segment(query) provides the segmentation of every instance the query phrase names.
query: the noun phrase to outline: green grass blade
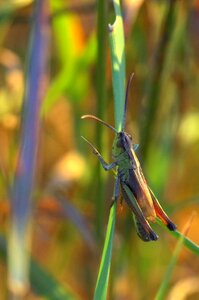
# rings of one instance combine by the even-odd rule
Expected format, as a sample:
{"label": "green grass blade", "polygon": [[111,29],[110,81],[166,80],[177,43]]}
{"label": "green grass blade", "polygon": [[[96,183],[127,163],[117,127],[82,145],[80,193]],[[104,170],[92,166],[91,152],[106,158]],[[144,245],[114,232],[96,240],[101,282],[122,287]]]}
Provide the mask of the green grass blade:
{"label": "green grass blade", "polygon": [[[106,80],[107,82],[106,74],[107,52],[107,0],[102,0],[97,2],[97,16],[98,14],[97,23],[97,72],[96,89],[97,93],[96,112],[97,116],[104,120],[106,119],[107,103]],[[103,233],[104,207],[105,208],[104,200],[105,194],[105,185],[106,175],[100,164],[97,164],[96,173],[96,185],[97,195],[95,203],[96,215],[96,234],[98,241],[102,241]],[[104,129],[98,121],[96,124],[96,142],[97,148],[103,157],[106,153],[106,149],[104,146]]]}
{"label": "green grass blade", "polygon": [[[74,292],[66,285],[62,286],[49,272],[36,261],[32,258],[30,260],[30,284],[32,289],[36,294],[45,298],[45,299],[52,300],[79,300],[80,298],[74,294]],[[1,235],[0,236],[0,260],[6,260],[7,252],[6,242],[5,238]]]}
{"label": "green grass blade", "polygon": [[[59,61],[60,67],[60,71],[51,84],[47,92],[46,96],[42,105],[42,113],[46,113],[57,100],[64,92],[70,81],[70,77],[73,72],[74,65],[76,58],[76,48],[75,44],[70,42],[73,40],[73,33],[70,29],[73,25],[73,15],[64,14],[57,17],[52,18],[52,27],[54,43],[56,47],[56,56]],[[65,8],[65,3],[62,1],[50,0],[49,2],[52,13],[57,13],[55,12]]]}
{"label": "green grass blade", "polygon": [[[183,236],[184,237],[183,240],[183,245],[191,251],[197,255],[199,255],[199,246],[195,243],[189,239],[180,232],[178,230],[174,231],[171,231],[166,227],[165,226],[161,221],[161,220],[157,218],[156,221],[157,223],[163,227],[163,228],[168,230],[168,232],[176,238],[179,239]],[[158,202],[158,200],[154,194],[152,190],[151,191],[153,195],[156,199]]]}
{"label": "green grass blade", "polygon": [[111,53],[112,67],[112,76],[114,96],[115,121],[115,126],[118,131],[120,131],[122,127],[122,123],[124,107],[125,95],[125,47],[123,27],[123,23],[119,0],[113,0],[114,5],[116,17],[115,21],[113,25],[109,25],[110,35],[109,34],[110,42]]}
{"label": "green grass blade", "polygon": [[175,231],[171,231],[165,227],[165,226],[158,218],[156,222],[160,225],[165,229],[166,228],[171,235],[178,239],[179,239],[183,236],[183,245],[192,252],[197,255],[199,255],[199,245],[198,245],[192,241],[188,238],[184,236],[182,233],[177,230]]}
{"label": "green grass blade", "polygon": [[[67,13],[59,15],[57,12],[64,10],[66,4],[64,1],[50,0],[50,6],[52,13],[54,16],[52,19],[53,41],[56,48],[56,59],[59,66],[59,72],[54,77],[49,87],[42,105],[41,112],[42,116],[47,114],[56,102],[60,100],[60,97],[66,94],[68,98],[74,101],[82,101],[87,92],[90,83],[89,80],[88,70],[90,66],[94,61],[96,56],[96,38],[92,34],[83,49],[79,49],[76,40],[74,33],[74,27],[76,23],[76,17],[72,14]],[[75,41],[72,44],[71,41]]]}
{"label": "green grass blade", "polygon": [[75,296],[73,292],[74,291],[71,291],[69,287],[62,286],[53,276],[34,260],[32,258],[31,262],[30,275],[31,286],[34,292],[40,296],[45,297],[45,299],[52,300],[77,300],[80,298],[76,296]]}
{"label": "green grass blade", "polygon": [[177,262],[177,260],[181,250],[182,250],[183,244],[186,237],[185,235],[186,235],[190,227],[191,223],[193,219],[193,215],[186,225],[186,229],[182,231],[185,233],[183,234],[181,234],[174,251],[170,261],[163,279],[161,284],[156,295],[155,300],[161,300],[165,299],[166,293],[169,287],[170,280],[174,269]]}
{"label": "green grass blade", "polygon": [[168,51],[168,46],[171,39],[173,31],[175,24],[176,11],[175,10],[177,1],[168,1],[167,8],[160,35],[159,41],[157,46],[155,56],[154,54],[155,60],[151,69],[150,79],[148,85],[146,89],[146,98],[147,96],[146,102],[147,106],[146,107],[146,112],[143,120],[141,124],[141,136],[140,134],[141,139],[142,151],[141,153],[142,157],[142,161],[145,162],[147,158],[148,153],[148,149],[153,135],[154,123],[158,109],[158,107],[160,100],[160,96],[159,98],[162,78],[162,74],[165,66],[165,62]]}
{"label": "green grass blade", "polygon": [[113,204],[111,208],[109,218],[104,246],[101,262],[96,285],[94,297],[95,300],[101,300],[106,299],[108,280],[111,260],[112,250],[112,245],[114,234],[115,223],[116,217],[116,204]]}
{"label": "green grass blade", "polygon": [[[199,245],[198,245],[189,239],[190,238],[184,237],[183,241],[183,245],[192,252],[199,256]],[[176,238],[179,239],[184,235],[182,233],[176,230],[177,231],[170,231],[168,232]]]}
{"label": "green grass blade", "polygon": [[185,236],[181,235],[180,239],[179,239],[169,264],[167,268],[167,270],[160,286],[156,296],[155,299],[156,300],[160,300],[164,299],[169,286],[169,283],[174,269],[177,262],[177,259],[181,250],[183,246],[183,243],[184,237]]}
{"label": "green grass blade", "polygon": [[[112,65],[112,72],[113,84],[114,96],[115,118],[115,126],[118,131],[122,128],[123,113],[124,109],[125,91],[125,70],[124,49],[125,49],[122,17],[120,8],[120,4],[119,0],[114,0],[113,2],[114,4],[116,19],[113,25],[109,25],[110,33],[110,42]],[[95,290],[94,299],[97,300],[101,300],[106,299],[107,292],[108,280],[110,269],[111,258],[112,252],[112,244],[113,240],[116,217],[116,203],[111,208],[109,218],[105,241],[98,277]]]}

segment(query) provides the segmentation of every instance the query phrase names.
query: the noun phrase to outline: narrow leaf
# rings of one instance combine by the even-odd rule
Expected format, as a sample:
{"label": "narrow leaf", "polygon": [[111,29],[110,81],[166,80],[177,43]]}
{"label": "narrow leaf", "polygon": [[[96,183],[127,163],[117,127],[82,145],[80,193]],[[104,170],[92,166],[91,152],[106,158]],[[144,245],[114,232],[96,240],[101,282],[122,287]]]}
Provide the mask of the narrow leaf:
{"label": "narrow leaf", "polygon": [[183,233],[179,239],[176,246],[172,256],[166,272],[163,279],[156,296],[155,299],[156,300],[162,300],[164,299],[169,286],[169,283],[174,269],[177,262],[178,257],[183,246],[183,241],[184,243],[185,236],[188,232],[190,228],[191,224],[193,220],[193,214],[185,226]]}
{"label": "narrow leaf", "polygon": [[112,245],[114,233],[116,214],[116,204],[114,203],[111,208],[109,218],[104,246],[100,267],[98,275],[96,287],[95,289],[94,300],[101,300],[106,299],[108,280],[111,260],[112,250]]}
{"label": "narrow leaf", "polygon": [[[79,300],[80,298],[72,291],[70,287],[65,284],[63,287],[50,273],[35,260],[32,258],[30,258],[30,283],[32,290],[40,296],[44,297],[45,299],[52,300]],[[4,237],[5,236],[0,235],[0,259],[1,259],[5,260],[7,252],[6,241]]]}
{"label": "narrow leaf", "polygon": [[112,76],[114,96],[115,120],[115,126],[118,131],[120,131],[122,127],[122,122],[124,109],[125,93],[125,43],[124,38],[123,23],[122,16],[120,8],[120,0],[114,0],[113,2],[115,10],[116,17],[115,21],[113,25],[109,25],[109,29],[110,35],[109,34],[111,52],[112,68]]}
{"label": "narrow leaf", "polygon": [[199,245],[198,245],[192,241],[188,238],[184,236],[182,233],[177,230],[175,231],[171,231],[166,227],[165,226],[158,218],[157,220],[156,220],[159,225],[161,225],[165,230],[166,228],[168,232],[177,239],[179,239],[183,236],[183,245],[192,252],[199,256]]}
{"label": "narrow leaf", "polygon": [[[125,71],[124,48],[124,40],[123,25],[122,16],[120,8],[120,4],[119,0],[113,0],[114,7],[116,16],[116,19],[113,25],[109,25],[110,37],[110,42],[112,65],[112,70],[113,86],[114,96],[115,118],[115,126],[118,131],[121,130],[122,126],[123,115],[125,98]],[[112,252],[112,245],[115,225],[116,215],[116,202],[111,208],[110,212],[104,247],[96,286],[95,290],[94,299],[97,300],[105,300],[107,296],[107,290],[108,280],[110,269],[111,258]],[[115,190],[114,195],[115,197]]]}
{"label": "narrow leaf", "polygon": [[30,274],[31,286],[34,292],[41,296],[45,297],[45,299],[52,300],[77,300],[80,299],[76,296],[75,296],[73,291],[71,291],[69,287],[62,286],[55,278],[40,265],[34,260],[32,258],[31,263]]}
{"label": "narrow leaf", "polygon": [[9,286],[13,293],[20,295],[27,291],[29,284],[29,257],[30,235],[31,224],[32,204],[32,194],[36,163],[36,157],[38,145],[39,123],[39,115],[40,105],[44,92],[44,85],[43,83],[46,72],[48,41],[48,27],[46,7],[47,1],[41,0],[37,0],[35,4],[33,17],[32,30],[26,78],[22,126],[20,149],[14,181],[11,193],[11,206],[12,210],[9,236],[8,257],[8,269]]}

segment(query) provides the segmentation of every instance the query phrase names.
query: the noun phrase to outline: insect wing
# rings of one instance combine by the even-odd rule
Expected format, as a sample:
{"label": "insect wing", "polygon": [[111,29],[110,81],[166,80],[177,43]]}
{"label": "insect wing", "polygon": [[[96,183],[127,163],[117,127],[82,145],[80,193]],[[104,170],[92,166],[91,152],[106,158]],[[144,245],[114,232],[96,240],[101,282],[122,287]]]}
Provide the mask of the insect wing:
{"label": "insect wing", "polygon": [[123,133],[122,138],[123,147],[128,154],[129,158],[129,170],[126,171],[129,172],[129,178],[127,183],[126,181],[126,185],[130,188],[140,207],[146,218],[151,221],[155,221],[156,215],[153,203],[149,189],[141,168],[139,161],[133,149],[133,145],[130,139],[126,133]]}
{"label": "insect wing", "polygon": [[147,241],[156,240],[158,239],[158,237],[155,233],[150,226],[148,222],[145,218],[143,214],[139,205],[135,199],[131,191],[128,186],[122,183],[121,186],[122,194],[127,204],[128,205],[135,216],[136,220],[136,229],[138,230],[137,232],[139,236],[143,241]]}

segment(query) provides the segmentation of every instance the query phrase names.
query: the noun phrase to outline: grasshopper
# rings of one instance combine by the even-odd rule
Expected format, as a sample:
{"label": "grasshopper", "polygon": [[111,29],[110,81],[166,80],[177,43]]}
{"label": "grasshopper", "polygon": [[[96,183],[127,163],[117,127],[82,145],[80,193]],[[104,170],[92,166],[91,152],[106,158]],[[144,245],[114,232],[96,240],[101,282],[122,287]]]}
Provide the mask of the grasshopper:
{"label": "grasshopper", "polygon": [[148,185],[142,171],[140,163],[135,152],[138,146],[139,145],[133,143],[131,135],[125,132],[126,112],[129,89],[133,75],[131,75],[127,84],[125,102],[122,125],[122,129],[119,133],[115,128],[104,121],[92,115],[85,115],[80,118],[85,119],[91,119],[99,122],[111,129],[116,134],[112,148],[112,155],[114,162],[110,164],[106,163],[106,162],[96,148],[86,139],[82,137],[90,146],[92,148],[93,152],[98,158],[103,168],[107,171],[116,168],[117,171],[114,197],[113,202],[117,200],[121,191],[122,197],[130,208],[133,214],[136,230],[139,237],[144,241],[156,241],[158,237],[151,227],[149,221],[154,223],[157,217],[172,231],[176,230],[176,225],[172,222],[164,211]]}

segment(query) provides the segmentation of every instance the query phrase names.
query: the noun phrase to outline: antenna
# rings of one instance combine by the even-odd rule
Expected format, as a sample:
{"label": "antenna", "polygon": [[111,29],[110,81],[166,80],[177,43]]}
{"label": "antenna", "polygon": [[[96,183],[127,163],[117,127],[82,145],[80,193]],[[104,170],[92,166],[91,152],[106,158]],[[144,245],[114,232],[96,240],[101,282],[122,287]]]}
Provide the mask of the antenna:
{"label": "antenna", "polygon": [[124,131],[126,120],[126,114],[127,106],[129,91],[130,87],[134,74],[135,73],[132,73],[128,81],[126,91],[125,102],[124,111],[122,123],[122,131]]}
{"label": "antenna", "polygon": [[108,128],[112,130],[116,133],[117,133],[117,130],[113,127],[104,121],[93,115],[84,115],[80,118],[83,119],[92,119],[97,121],[108,127]]}

